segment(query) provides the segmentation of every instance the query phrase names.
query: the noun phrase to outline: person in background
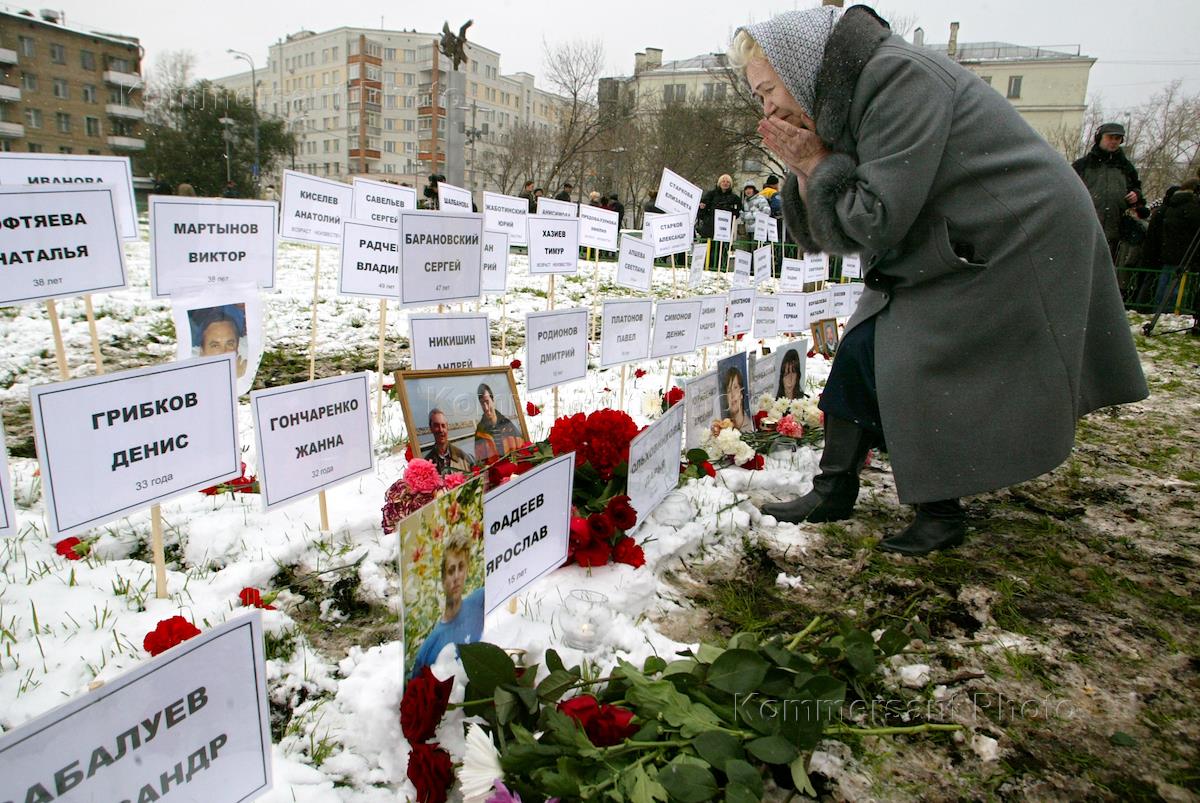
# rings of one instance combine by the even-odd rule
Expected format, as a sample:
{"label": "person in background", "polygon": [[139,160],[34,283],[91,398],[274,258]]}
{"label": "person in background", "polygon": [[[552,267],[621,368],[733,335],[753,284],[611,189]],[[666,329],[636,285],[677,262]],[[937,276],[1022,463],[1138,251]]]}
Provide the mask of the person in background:
{"label": "person in background", "polygon": [[591,191],[589,194],[589,206],[604,208],[604,205],[601,194],[597,191]]}
{"label": "person in background", "polygon": [[172,195],[172,187],[162,176],[154,176],[154,181],[152,191],[153,194],[158,195]]}
{"label": "person in background", "polygon": [[763,188],[760,194],[766,199],[769,205],[770,213],[771,217],[778,219],[782,218],[782,205],[778,195],[779,187],[779,179],[776,175],[772,174],[765,179]]}
{"label": "person in background", "polygon": [[519,196],[527,201],[528,207],[528,212],[532,214],[536,213],[536,199],[534,195],[534,181],[526,181]]}
{"label": "person in background", "polygon": [[177,185],[176,190],[176,195],[184,197],[196,197],[196,193],[192,184],[185,181]]}
{"label": "person in background", "polygon": [[[697,232],[700,238],[712,240],[715,228],[715,212],[719,210],[731,213],[735,225],[742,211],[742,204],[736,193],[732,192],[732,179],[730,175],[724,174],[718,178],[716,185],[708,190],[702,195],[697,216]],[[711,268],[725,264],[728,256],[729,243],[710,243],[706,267]]]}
{"label": "person in background", "polygon": [[222,197],[227,198],[239,198],[239,193],[235,181],[229,180],[226,184],[222,193]]}
{"label": "person in background", "polygon": [[607,208],[617,213],[618,219],[618,230],[624,229],[624,219],[625,209],[624,205],[620,202],[618,194],[614,192],[609,197]]}
{"label": "person in background", "polygon": [[1122,237],[1123,219],[1128,209],[1144,207],[1140,180],[1136,169],[1126,156],[1122,148],[1126,131],[1120,123],[1110,122],[1098,126],[1090,152],[1074,162],[1072,167],[1085,185],[1102,228],[1114,266],[1117,264],[1118,250]]}
{"label": "person in background", "polygon": [[642,205],[643,219],[642,226],[645,227],[645,213],[659,214],[663,214],[664,210],[657,206],[656,202],[658,189],[656,186],[647,190],[647,195]]}
{"label": "person in background", "polygon": [[263,193],[263,200],[278,202],[279,196],[273,184],[268,184]]}
{"label": "person in background", "polygon": [[[1143,264],[1149,268],[1159,268],[1159,273],[1154,301],[1155,311],[1176,295],[1181,276],[1187,271],[1193,274],[1189,281],[1195,281],[1200,262],[1200,203],[1200,181],[1192,178],[1183,182],[1179,187],[1168,189],[1162,203],[1151,218],[1143,251]],[[1195,320],[1190,331],[1192,335],[1200,336],[1200,316],[1194,316]],[[1165,309],[1170,309],[1174,306],[1168,303]]]}
{"label": "person in background", "polygon": [[825,444],[812,492],[785,502],[762,505],[763,512],[781,521],[833,521],[851,517],[858,494],[860,469],[871,446],[886,443],[900,502],[916,506],[916,516],[904,531],[880,541],[880,548],[912,556],[959,545],[968,531],[960,498],[1009,486],[1048,473],[1071,455],[1077,419],[1095,409],[1144,399],[1149,394],[1115,280],[1109,249],[1086,189],[1059,154],[1024,121],[1008,100],[947,56],[908,43],[867,5],[794,10],[738,30],[728,55],[731,68],[742,71],[764,111],[758,129],[764,144],[790,171],[781,193],[787,231],[805,251],[862,255],[865,289],[843,334],[819,405],[825,416]]}
{"label": "person in background", "polygon": [[573,190],[573,185],[568,182],[564,182],[561,187],[560,191],[555,195],[554,200],[563,201],[571,201],[571,194]]}
{"label": "person in background", "polygon": [[753,184],[748,184],[743,188],[742,202],[743,210],[741,218],[744,224],[743,239],[748,240],[754,240],[756,223],[760,215],[770,217],[770,204],[758,191],[757,187]]}

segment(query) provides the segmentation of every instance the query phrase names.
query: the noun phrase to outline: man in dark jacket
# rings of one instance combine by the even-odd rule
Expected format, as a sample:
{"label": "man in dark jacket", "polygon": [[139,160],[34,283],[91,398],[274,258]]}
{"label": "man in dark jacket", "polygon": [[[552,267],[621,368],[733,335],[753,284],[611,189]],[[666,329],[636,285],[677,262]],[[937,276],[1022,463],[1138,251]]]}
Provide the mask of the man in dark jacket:
{"label": "man in dark jacket", "polygon": [[573,185],[568,182],[562,184],[562,186],[559,192],[555,195],[554,200],[563,201],[571,201],[571,193],[573,189]]}
{"label": "man in dark jacket", "polygon": [[1144,206],[1140,181],[1136,169],[1125,155],[1121,146],[1125,136],[1124,127],[1118,123],[1105,123],[1097,128],[1091,152],[1073,163],[1073,168],[1083,181],[1090,195],[1115,265],[1121,236],[1121,222],[1128,208]]}
{"label": "man in dark jacket", "polygon": [[534,195],[534,181],[526,181],[523,188],[519,196],[527,201],[529,214],[536,214],[536,199]]}
{"label": "man in dark jacket", "polygon": [[[1151,218],[1143,251],[1143,263],[1147,267],[1160,269],[1155,302],[1156,310],[1168,296],[1174,295],[1178,286],[1179,277],[1187,270],[1195,274],[1200,263],[1200,202],[1197,192],[1200,181],[1190,178],[1179,187],[1168,191],[1160,207]],[[1200,335],[1200,325],[1194,325],[1191,331],[1193,335]]]}

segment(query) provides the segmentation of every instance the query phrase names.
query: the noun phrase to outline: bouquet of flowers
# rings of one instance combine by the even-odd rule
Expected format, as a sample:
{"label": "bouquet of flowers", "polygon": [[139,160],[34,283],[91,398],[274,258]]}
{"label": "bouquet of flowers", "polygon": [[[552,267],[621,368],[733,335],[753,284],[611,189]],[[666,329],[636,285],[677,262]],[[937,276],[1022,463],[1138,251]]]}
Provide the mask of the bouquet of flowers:
{"label": "bouquet of flowers", "polygon": [[789,399],[785,397],[774,398],[769,394],[763,394],[758,401],[758,411],[754,417],[757,425],[768,428],[774,427],[786,417],[790,416],[794,422],[805,430],[823,428],[823,415],[818,406],[818,398],[809,396],[798,399]]}
{"label": "bouquet of flowers", "polygon": [[385,533],[390,534],[395,531],[395,525],[401,520],[435,499],[440,492],[458,487],[466,481],[466,476],[461,473],[452,473],[442,477],[431,461],[421,458],[414,458],[408,462],[404,475],[390,486],[385,495],[385,501],[382,511],[382,525]]}

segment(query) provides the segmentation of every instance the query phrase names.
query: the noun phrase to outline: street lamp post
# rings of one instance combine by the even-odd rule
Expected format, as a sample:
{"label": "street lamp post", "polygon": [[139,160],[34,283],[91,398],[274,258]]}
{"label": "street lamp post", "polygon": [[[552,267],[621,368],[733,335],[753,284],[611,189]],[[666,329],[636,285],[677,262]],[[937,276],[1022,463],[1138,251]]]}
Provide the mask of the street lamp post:
{"label": "street lamp post", "polygon": [[252,58],[249,54],[232,49],[226,51],[237,59],[246,61],[250,65],[252,86],[252,123],[254,150],[253,177],[254,190],[256,198],[258,195],[258,184],[260,175],[259,152],[258,116],[257,103],[257,87],[255,66]]}
{"label": "street lamp post", "polygon": [[218,120],[224,126],[223,135],[226,146],[226,164],[227,182],[232,181],[231,168],[231,161],[233,136],[232,127],[236,121],[232,118],[226,117],[222,117]]}

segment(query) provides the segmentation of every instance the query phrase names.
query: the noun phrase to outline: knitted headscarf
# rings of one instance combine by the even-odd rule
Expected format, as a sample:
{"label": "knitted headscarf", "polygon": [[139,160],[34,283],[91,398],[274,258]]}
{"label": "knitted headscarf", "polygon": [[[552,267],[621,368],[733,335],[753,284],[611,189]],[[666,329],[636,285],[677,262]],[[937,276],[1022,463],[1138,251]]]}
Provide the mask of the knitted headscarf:
{"label": "knitted headscarf", "polygon": [[741,27],[761,46],[773,69],[780,75],[787,90],[811,117],[815,106],[815,86],[827,41],[835,25],[843,13],[843,9],[835,6],[823,6],[816,8],[786,12],[763,22]]}

